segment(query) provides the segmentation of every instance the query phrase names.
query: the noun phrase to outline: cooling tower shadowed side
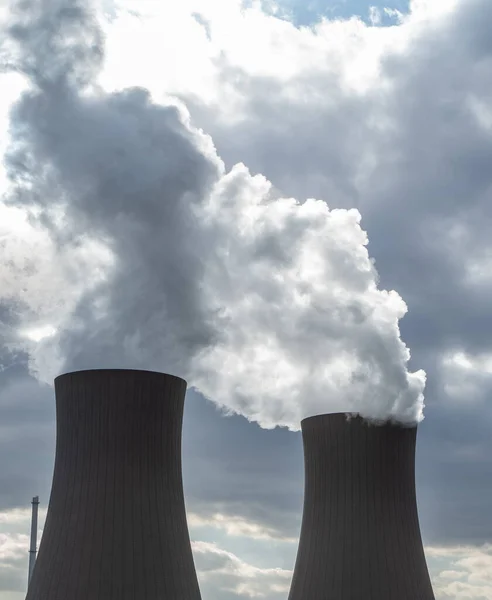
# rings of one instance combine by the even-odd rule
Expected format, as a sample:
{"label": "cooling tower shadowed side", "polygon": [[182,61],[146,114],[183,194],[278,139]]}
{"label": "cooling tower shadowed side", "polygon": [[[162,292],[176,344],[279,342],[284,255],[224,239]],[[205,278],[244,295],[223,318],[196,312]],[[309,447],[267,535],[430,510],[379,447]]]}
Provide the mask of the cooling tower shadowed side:
{"label": "cooling tower shadowed side", "polygon": [[42,540],[26,600],[201,600],[192,554],[185,512],[181,466],[181,432],[186,382],[176,377],[159,373],[121,370],[96,370],[65,374],[55,379],[57,423],[56,455],[51,496]]}
{"label": "cooling tower shadowed side", "polygon": [[405,428],[390,424],[378,426],[369,424],[358,416],[348,420],[344,414],[331,414],[307,418],[302,423],[305,460],[305,492],[303,516],[298,552],[290,593],[289,600],[434,600],[423,549],[417,513],[414,464],[417,427]]}

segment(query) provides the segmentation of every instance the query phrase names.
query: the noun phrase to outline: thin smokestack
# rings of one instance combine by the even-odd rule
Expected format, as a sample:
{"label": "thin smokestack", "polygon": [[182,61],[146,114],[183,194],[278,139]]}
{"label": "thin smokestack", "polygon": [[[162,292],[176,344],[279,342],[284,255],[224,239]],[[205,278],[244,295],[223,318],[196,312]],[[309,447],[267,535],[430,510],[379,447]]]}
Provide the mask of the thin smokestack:
{"label": "thin smokestack", "polygon": [[181,432],[186,382],[174,376],[151,372],[124,370],[95,370],[65,374],[55,379],[57,422],[56,455],[52,489],[43,537],[26,600],[199,600],[200,596],[186,520],[181,467]]}
{"label": "thin smokestack", "polygon": [[28,579],[28,588],[30,583],[36,559],[37,547],[37,540],[38,518],[39,497],[35,496],[32,500],[32,511],[31,528],[30,545],[29,556]]}
{"label": "thin smokestack", "polygon": [[378,426],[369,424],[358,416],[348,420],[344,414],[338,413],[307,418],[302,423],[305,460],[305,493],[303,517],[298,551],[289,600],[434,600],[433,593],[424,555],[417,513],[414,460],[417,427],[406,428],[392,424]]}

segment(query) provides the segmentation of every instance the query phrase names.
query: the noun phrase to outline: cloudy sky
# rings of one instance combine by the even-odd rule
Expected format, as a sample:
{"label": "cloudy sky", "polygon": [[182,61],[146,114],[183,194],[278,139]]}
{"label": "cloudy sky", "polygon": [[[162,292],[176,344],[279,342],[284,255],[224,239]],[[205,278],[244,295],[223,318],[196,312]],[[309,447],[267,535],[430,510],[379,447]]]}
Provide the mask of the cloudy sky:
{"label": "cloudy sky", "polygon": [[419,423],[417,481],[422,533],[437,599],[492,600],[492,454],[490,450],[492,367],[492,244],[488,235],[492,219],[492,3],[488,0],[401,0],[376,6],[365,0],[300,1],[182,0],[98,1],[91,4],[77,0],[0,0],[0,151],[4,155],[0,177],[0,600],[20,600],[25,594],[31,497],[40,494],[42,527],[52,476],[55,431],[52,380],[62,370],[99,367],[136,367],[174,372],[189,380],[184,427],[184,481],[191,537],[204,600],[286,599],[296,552],[302,507],[303,462],[299,420],[310,414],[343,410]]}

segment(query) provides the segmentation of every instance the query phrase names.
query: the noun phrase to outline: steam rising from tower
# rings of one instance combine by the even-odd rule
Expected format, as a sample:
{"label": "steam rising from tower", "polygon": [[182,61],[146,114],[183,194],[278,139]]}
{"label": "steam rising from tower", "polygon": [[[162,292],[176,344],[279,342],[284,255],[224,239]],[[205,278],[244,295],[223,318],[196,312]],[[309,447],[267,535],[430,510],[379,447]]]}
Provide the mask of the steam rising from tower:
{"label": "steam rising from tower", "polygon": [[57,418],[56,458],[51,496],[43,537],[26,600],[134,600],[161,600],[165,599],[200,600],[200,596],[186,521],[181,468],[181,430],[186,382],[176,377],[154,372],[119,370],[96,370],[65,374],[55,380]]}
{"label": "steam rising from tower", "polygon": [[391,424],[373,426],[359,417],[349,419],[342,413],[309,417],[302,422],[305,459],[305,493],[303,518],[298,553],[289,600],[433,600],[434,597],[428,573],[421,539],[417,510],[414,471],[416,427],[406,428]]}
{"label": "steam rising from tower", "polygon": [[[40,379],[51,382],[55,373],[104,366],[167,370],[184,377],[195,389],[229,413],[238,413],[268,429],[282,425],[296,430],[302,418],[321,412],[349,411],[371,418],[413,424],[423,419],[425,372],[409,370],[410,352],[400,336],[399,322],[408,308],[396,291],[381,289],[358,209],[331,208],[321,199],[292,198],[262,175],[253,175],[242,162],[228,169],[207,133],[196,127],[193,116],[179,100],[168,97],[158,104],[148,90],[134,87],[109,91],[101,89],[105,48],[101,4],[85,0],[26,0],[13,2],[4,35],[10,71],[23,75],[27,88],[11,112],[12,143],[4,159],[10,184],[7,203],[21,215],[27,215],[22,252],[30,261],[18,260],[17,234],[5,254],[15,292],[0,290],[0,301],[12,306],[12,335],[19,351],[29,353],[29,366]],[[51,331],[35,343],[32,332]]]}

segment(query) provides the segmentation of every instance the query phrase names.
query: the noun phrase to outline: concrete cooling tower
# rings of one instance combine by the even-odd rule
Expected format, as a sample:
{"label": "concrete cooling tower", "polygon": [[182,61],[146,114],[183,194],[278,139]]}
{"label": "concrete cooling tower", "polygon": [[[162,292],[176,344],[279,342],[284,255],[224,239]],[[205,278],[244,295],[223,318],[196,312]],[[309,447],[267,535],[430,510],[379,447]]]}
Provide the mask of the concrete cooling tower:
{"label": "concrete cooling tower", "polygon": [[307,418],[302,423],[305,463],[305,492],[303,516],[299,545],[289,600],[434,600],[421,539],[416,502],[414,459],[417,427],[405,428],[390,424],[379,426],[369,424],[358,416],[348,420],[344,414],[330,414]]}
{"label": "concrete cooling tower", "polygon": [[57,424],[56,454],[51,496],[43,535],[26,600],[201,600],[192,554],[185,512],[181,466],[181,430],[186,382],[176,377],[154,372],[123,370],[95,370],[65,374],[55,380]]}

